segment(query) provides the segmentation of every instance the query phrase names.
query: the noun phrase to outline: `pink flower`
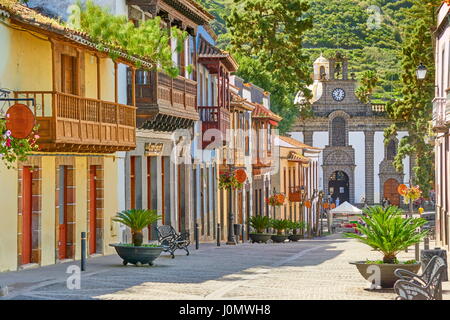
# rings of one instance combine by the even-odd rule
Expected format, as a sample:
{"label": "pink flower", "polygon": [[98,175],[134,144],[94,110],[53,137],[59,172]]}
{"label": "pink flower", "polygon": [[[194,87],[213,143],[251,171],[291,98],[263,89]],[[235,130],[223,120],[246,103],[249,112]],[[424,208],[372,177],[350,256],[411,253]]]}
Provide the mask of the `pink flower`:
{"label": "pink flower", "polygon": [[9,130],[7,130],[5,134],[7,137],[11,136],[11,131]]}
{"label": "pink flower", "polygon": [[10,114],[6,114],[6,118],[10,118]]}
{"label": "pink flower", "polygon": [[41,137],[37,134],[35,134],[34,137],[34,139],[38,139]]}
{"label": "pink flower", "polygon": [[6,145],[7,147],[11,147],[11,139],[8,138],[6,141]]}

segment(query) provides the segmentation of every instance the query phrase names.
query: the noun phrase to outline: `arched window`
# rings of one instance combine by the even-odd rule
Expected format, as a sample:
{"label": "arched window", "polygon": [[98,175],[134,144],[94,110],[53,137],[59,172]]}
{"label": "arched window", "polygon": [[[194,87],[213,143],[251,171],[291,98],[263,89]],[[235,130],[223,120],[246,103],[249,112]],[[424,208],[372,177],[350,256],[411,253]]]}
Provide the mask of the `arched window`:
{"label": "arched window", "polygon": [[321,66],[320,69],[320,79],[326,79],[326,70],[324,66]]}
{"label": "arched window", "polygon": [[386,159],[389,160],[394,160],[395,157],[397,153],[397,149],[396,142],[395,140],[391,140],[388,145],[386,151]]}
{"label": "arched window", "polygon": [[346,144],[346,120],[342,117],[337,117],[332,120],[332,126],[331,135],[332,146],[345,146]]}

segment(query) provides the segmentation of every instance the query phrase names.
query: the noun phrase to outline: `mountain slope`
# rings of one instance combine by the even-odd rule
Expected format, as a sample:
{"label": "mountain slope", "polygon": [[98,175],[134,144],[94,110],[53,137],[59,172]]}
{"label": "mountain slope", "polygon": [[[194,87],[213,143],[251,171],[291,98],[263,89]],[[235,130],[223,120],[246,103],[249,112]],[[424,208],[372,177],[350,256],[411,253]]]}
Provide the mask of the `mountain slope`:
{"label": "mountain slope", "polygon": [[[401,25],[405,20],[404,11],[411,6],[411,2],[407,0],[309,0],[311,8],[308,14],[313,17],[314,27],[306,33],[303,45],[310,54],[312,63],[323,51],[325,56],[333,55],[336,50],[342,51],[350,60],[350,71],[355,72],[357,76],[362,72],[369,70],[375,70],[380,80],[378,86],[373,95],[373,102],[379,102],[395,98],[399,95],[394,91],[398,84],[400,68]],[[215,15],[216,19],[213,25],[214,30],[219,34],[219,45],[226,46],[227,42],[226,26],[225,19],[229,12],[229,8],[234,0],[197,0]]]}

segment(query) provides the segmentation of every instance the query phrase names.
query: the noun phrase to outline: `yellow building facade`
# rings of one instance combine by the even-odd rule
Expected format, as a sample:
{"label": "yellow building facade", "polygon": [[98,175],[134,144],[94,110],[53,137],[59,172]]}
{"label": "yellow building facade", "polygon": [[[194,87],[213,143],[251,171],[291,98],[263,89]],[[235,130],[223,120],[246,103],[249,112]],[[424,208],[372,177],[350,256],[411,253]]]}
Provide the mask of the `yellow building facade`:
{"label": "yellow building facade", "polygon": [[8,97],[20,100],[12,102],[4,100],[2,114],[6,114],[8,107],[15,103],[25,103],[34,113],[40,137],[37,142],[40,148],[28,157],[27,161],[16,164],[15,168],[8,169],[0,159],[0,202],[2,206],[0,228],[0,271],[11,271],[36,266],[48,265],[81,257],[81,232],[87,232],[87,255],[108,254],[114,251],[108,244],[118,242],[118,225],[112,221],[117,212],[117,171],[116,151],[129,151],[135,147],[136,107],[119,104],[117,100],[117,64],[128,64],[134,73],[133,58],[124,58],[114,61],[105,54],[97,51],[94,45],[80,40],[84,35],[66,30],[56,23],[21,5],[5,6],[0,5],[0,88],[10,93]]}

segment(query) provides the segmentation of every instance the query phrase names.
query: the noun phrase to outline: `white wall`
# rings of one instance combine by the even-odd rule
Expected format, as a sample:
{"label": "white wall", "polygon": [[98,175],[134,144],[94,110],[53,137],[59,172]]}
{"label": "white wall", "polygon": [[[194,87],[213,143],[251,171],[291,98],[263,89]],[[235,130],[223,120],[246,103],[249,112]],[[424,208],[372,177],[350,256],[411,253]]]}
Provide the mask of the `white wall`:
{"label": "white wall", "polygon": [[[409,184],[410,174],[410,157],[408,156],[403,160],[404,172],[404,179],[403,183],[408,184]],[[399,141],[405,136],[407,136],[407,132],[403,131],[400,132],[399,131],[397,137]]]}
{"label": "white wall", "polygon": [[[313,147],[325,148],[326,145],[328,145],[329,139],[329,133],[327,132],[314,132],[313,137]],[[319,161],[318,159],[319,169],[319,189],[323,190],[327,190],[328,186],[324,184],[324,180],[328,180],[323,177],[323,171],[322,167],[323,163],[323,153],[322,151],[319,155]]]}
{"label": "white wall", "polygon": [[374,137],[374,201],[375,203],[379,203],[381,201],[380,196],[381,196],[380,192],[380,180],[379,175],[380,163],[383,161],[384,157],[384,132],[382,131],[376,131]]}
{"label": "white wall", "polygon": [[354,195],[355,202],[358,203],[360,202],[363,195],[365,196],[365,178],[366,174],[365,161],[365,136],[364,132],[355,132],[351,131],[353,132],[349,132],[349,145],[353,147],[355,151],[355,162],[356,166],[354,176],[355,183],[354,190],[355,194]]}

